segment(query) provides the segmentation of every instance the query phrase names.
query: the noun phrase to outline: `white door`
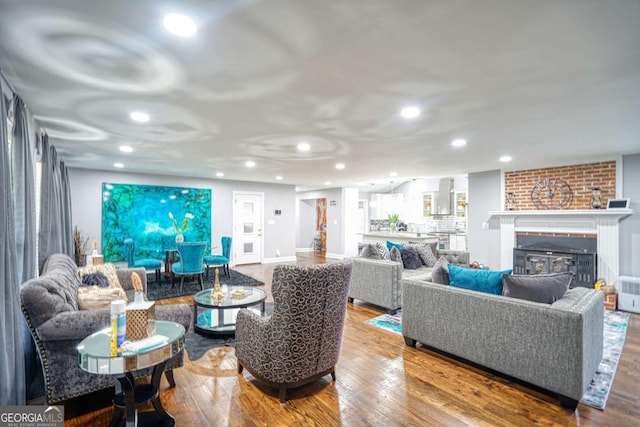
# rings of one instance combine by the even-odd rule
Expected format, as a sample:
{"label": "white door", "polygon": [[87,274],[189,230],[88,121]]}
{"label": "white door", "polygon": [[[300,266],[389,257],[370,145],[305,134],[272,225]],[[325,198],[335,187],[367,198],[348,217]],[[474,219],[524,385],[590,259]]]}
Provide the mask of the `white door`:
{"label": "white door", "polygon": [[262,262],[262,254],[263,242],[262,238],[263,220],[263,205],[264,193],[242,192],[234,192],[234,226],[233,249],[233,260],[236,265]]}

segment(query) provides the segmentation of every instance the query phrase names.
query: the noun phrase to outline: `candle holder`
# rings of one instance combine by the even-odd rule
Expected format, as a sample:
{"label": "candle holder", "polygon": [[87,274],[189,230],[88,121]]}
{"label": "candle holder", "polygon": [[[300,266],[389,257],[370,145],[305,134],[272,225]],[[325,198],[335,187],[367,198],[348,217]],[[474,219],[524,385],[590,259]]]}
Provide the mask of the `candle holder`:
{"label": "candle holder", "polygon": [[510,211],[515,209],[515,195],[513,192],[509,192],[506,196],[507,206],[507,210],[509,210]]}
{"label": "candle holder", "polygon": [[591,204],[593,209],[599,209],[603,207],[603,205],[601,189],[597,187],[596,187],[592,189],[592,199]]}

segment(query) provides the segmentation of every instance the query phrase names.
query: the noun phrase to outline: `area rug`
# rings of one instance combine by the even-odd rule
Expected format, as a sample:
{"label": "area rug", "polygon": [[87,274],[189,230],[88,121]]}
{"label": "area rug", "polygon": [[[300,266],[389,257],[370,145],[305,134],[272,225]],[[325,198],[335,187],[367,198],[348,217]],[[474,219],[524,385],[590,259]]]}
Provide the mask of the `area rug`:
{"label": "area rug", "polygon": [[[199,334],[194,331],[193,325],[192,324],[185,336],[185,346],[188,359],[192,361],[200,359],[209,349],[225,345],[235,347],[235,337],[231,336],[225,337],[211,337]],[[273,310],[273,303],[267,302],[265,305],[265,315],[267,316],[272,314]]]}
{"label": "area rug", "polygon": [[604,409],[617,368],[626,337],[627,330],[630,314],[625,312],[605,310],[604,325],[604,337],[603,358],[599,366],[580,403],[599,409]]}
{"label": "area rug", "polygon": [[[626,336],[628,322],[630,317],[629,313],[605,310],[604,323],[603,358],[599,366],[580,403],[599,409],[604,409],[623,348]],[[365,321],[369,324],[397,334],[402,334],[401,312],[394,315],[384,314]]]}
{"label": "area rug", "polygon": [[[176,276],[175,286],[171,287],[171,280],[163,277],[160,284],[153,281],[147,283],[147,299],[152,301],[180,296],[194,294],[201,290],[199,283],[195,280],[189,280],[185,279],[184,287],[182,292],[180,292],[180,279]],[[220,283],[225,285],[236,286],[259,286],[264,285],[264,283],[251,277],[238,272],[234,270],[230,270],[230,279],[220,274]],[[205,279],[204,284],[205,289],[213,287],[213,278],[214,274],[210,271],[209,279]]]}

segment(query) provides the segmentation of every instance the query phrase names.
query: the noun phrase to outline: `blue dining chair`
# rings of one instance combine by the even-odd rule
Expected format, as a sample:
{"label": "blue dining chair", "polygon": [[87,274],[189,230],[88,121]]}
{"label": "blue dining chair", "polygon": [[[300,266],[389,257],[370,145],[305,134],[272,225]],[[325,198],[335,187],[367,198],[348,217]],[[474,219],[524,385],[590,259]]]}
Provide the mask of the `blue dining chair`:
{"label": "blue dining chair", "polygon": [[162,261],[157,259],[135,259],[135,244],[133,239],[124,239],[125,258],[129,268],[140,267],[144,268],[148,271],[155,271],[156,281],[158,283],[160,283],[160,270],[162,265]]}
{"label": "blue dining chair", "polygon": [[205,270],[205,266],[203,260],[204,253],[207,243],[205,242],[185,242],[181,243],[176,243],[177,249],[180,259],[179,261],[174,263],[171,266],[172,278],[172,286],[174,286],[175,276],[181,276],[180,291],[182,294],[185,276],[198,276],[198,280],[202,289],[204,289],[203,281],[203,274]]}
{"label": "blue dining chair", "polygon": [[222,250],[222,254],[206,255],[204,257],[204,261],[206,265],[206,275],[208,279],[209,267],[223,265],[223,274],[228,277],[230,277],[230,273],[229,266],[231,250],[232,238],[225,236],[221,238]]}

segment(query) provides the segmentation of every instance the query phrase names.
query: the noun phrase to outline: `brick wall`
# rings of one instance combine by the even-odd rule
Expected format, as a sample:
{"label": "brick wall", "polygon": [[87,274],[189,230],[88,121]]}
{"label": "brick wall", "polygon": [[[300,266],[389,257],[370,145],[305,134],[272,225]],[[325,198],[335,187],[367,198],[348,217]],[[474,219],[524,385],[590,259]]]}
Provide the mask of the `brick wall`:
{"label": "brick wall", "polygon": [[[607,199],[615,198],[616,178],[616,161],[610,161],[597,163],[549,168],[535,169],[509,172],[505,172],[505,193],[515,193],[515,210],[534,210],[539,209],[532,203],[531,192],[535,183],[545,178],[560,178],[568,184],[573,193],[571,204],[566,209],[578,210],[583,209],[592,209],[592,190],[595,186],[601,189],[603,204],[602,208],[606,207]],[[507,209],[505,200],[505,210]]]}

